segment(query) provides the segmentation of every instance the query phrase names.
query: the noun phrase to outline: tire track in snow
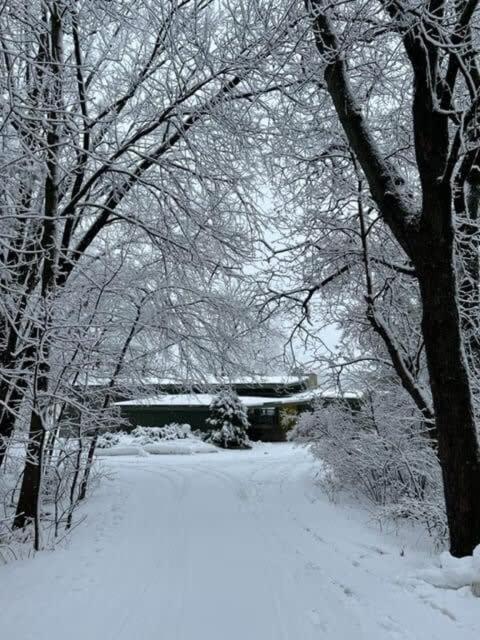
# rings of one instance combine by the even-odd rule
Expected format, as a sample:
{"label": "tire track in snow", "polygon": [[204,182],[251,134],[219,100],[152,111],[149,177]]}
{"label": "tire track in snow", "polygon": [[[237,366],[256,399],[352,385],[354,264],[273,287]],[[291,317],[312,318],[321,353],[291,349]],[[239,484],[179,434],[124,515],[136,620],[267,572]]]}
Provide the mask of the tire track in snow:
{"label": "tire track in snow", "polygon": [[[182,574],[176,570],[177,545],[183,546],[182,537],[186,534],[179,517],[182,511],[178,507],[186,492],[186,477],[176,469],[169,466],[159,469],[141,465],[132,465],[133,470],[140,472],[148,477],[146,488],[151,491],[154,487],[154,494],[165,515],[168,514],[169,524],[163,532],[175,530],[177,535],[163,542],[162,547],[152,547],[150,555],[150,560],[147,571],[143,571],[139,577],[140,587],[131,591],[131,597],[128,605],[124,607],[120,621],[112,625],[111,640],[131,640],[137,636],[139,627],[143,627],[144,637],[153,637],[158,630],[159,621],[157,615],[158,607],[162,605],[162,595],[164,611],[174,615],[169,627],[174,627],[180,615],[181,598],[175,600],[176,589],[169,588],[166,594],[161,594],[164,584],[174,585],[174,577]],[[150,517],[147,509],[140,509],[144,518],[143,527],[148,528]],[[163,481],[152,486],[151,475]],[[166,498],[166,490],[170,491],[167,510],[165,506]],[[153,495],[148,495],[148,500],[151,505]],[[151,594],[156,594],[152,601]],[[157,608],[153,603],[158,602]],[[135,545],[134,538],[131,544]],[[138,496],[140,501],[143,496]]]}
{"label": "tire track in snow", "polygon": [[[370,634],[363,635],[359,620],[352,616],[350,600],[336,596],[332,587],[337,587],[331,576],[298,549],[298,547],[279,533],[288,529],[288,521],[283,527],[271,528],[265,515],[264,507],[267,501],[262,497],[256,504],[261,507],[255,513],[259,526],[268,542],[270,548],[277,548],[277,556],[290,558],[288,566],[297,565],[295,576],[289,575],[289,579],[293,579],[297,586],[291,590],[291,597],[286,600],[285,604],[290,607],[294,604],[297,610],[297,625],[299,624],[298,619],[307,618],[310,624],[308,628],[304,624],[302,638],[318,638],[321,631],[323,637],[338,640],[345,640],[371,638]],[[250,477],[257,489],[259,499],[259,484],[256,478],[264,473],[266,469],[279,466],[275,461],[253,472]],[[272,487],[276,485],[280,488],[282,483],[286,481],[291,468],[290,464],[285,466],[285,473],[281,475],[280,483],[262,483],[260,486]],[[295,595],[300,593],[304,595],[307,591],[309,603],[296,601]],[[297,538],[295,533],[292,538]]]}
{"label": "tire track in snow", "polygon": [[[224,484],[232,492],[232,496],[237,499],[237,508],[242,512],[244,524],[257,534],[256,520],[253,527],[247,520],[251,520],[252,511],[246,507],[250,497],[247,483],[243,481],[236,475],[228,472],[203,465],[199,465],[194,467],[189,467],[200,474],[202,478],[211,478]],[[278,595],[278,582],[274,568],[268,559],[269,551],[266,547],[263,556],[263,568],[265,569],[264,578],[266,575],[269,585],[268,593],[270,593],[274,610],[276,623],[275,639],[282,640],[291,640],[292,636],[288,634],[285,622],[286,612],[289,608],[282,607],[282,602]]]}
{"label": "tire track in snow", "polygon": [[[425,609],[426,602],[411,591],[407,591],[392,580],[385,579],[379,572],[375,572],[361,565],[347,552],[336,543],[321,536],[308,524],[295,513],[292,508],[299,509],[299,504],[289,500],[284,486],[290,479],[290,465],[285,465],[279,474],[281,478],[279,484],[291,521],[296,522],[302,535],[306,533],[322,548],[320,556],[331,558],[333,551],[337,559],[335,570],[339,570],[341,561],[346,565],[342,570],[348,578],[345,585],[316,563],[317,570],[323,573],[326,579],[330,580],[333,588],[340,591],[350,599],[350,608],[356,609],[358,618],[362,623],[363,627],[368,620],[374,623],[374,629],[365,629],[365,635],[383,640],[387,635],[394,640],[420,640],[415,628],[406,629],[413,622],[405,614],[405,610],[397,604],[406,598],[410,611],[413,606],[421,617],[431,616],[431,612]],[[451,625],[452,638],[458,632],[459,626],[454,617],[446,620],[439,614],[446,615],[442,607],[433,607],[439,626]],[[382,597],[375,599],[367,598],[363,592],[368,586],[368,582]],[[313,554],[305,552],[308,546],[294,545],[296,550],[308,563]],[[376,546],[357,544],[358,546],[381,555],[389,555],[388,551],[381,550]],[[440,637],[432,628],[424,638],[430,640]],[[303,491],[305,500],[311,504],[319,501]],[[382,596],[392,592],[397,593],[394,602]],[[287,542],[300,539],[298,535],[292,535]],[[358,585],[352,586],[352,581]],[[399,613],[403,616],[398,618]]]}

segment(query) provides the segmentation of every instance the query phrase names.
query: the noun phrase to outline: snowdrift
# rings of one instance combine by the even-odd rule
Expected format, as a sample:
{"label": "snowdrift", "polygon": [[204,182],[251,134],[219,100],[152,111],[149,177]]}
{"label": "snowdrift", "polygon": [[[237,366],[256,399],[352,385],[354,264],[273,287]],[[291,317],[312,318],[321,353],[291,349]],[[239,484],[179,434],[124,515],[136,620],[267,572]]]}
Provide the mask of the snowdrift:
{"label": "snowdrift", "polygon": [[216,453],[219,448],[203,441],[192,434],[188,425],[181,425],[174,434],[175,429],[153,428],[149,432],[148,428],[139,427],[130,434],[123,433],[119,434],[104,434],[101,445],[97,448],[96,455],[101,457],[118,456],[133,456],[166,455],[176,454],[185,455],[200,453]]}
{"label": "snowdrift", "polygon": [[212,445],[196,439],[187,439],[189,440],[173,441],[168,441],[160,443],[145,445],[144,449],[147,453],[156,455],[160,454],[183,454],[206,453],[214,453],[218,452],[218,448]]}
{"label": "snowdrift", "polygon": [[440,567],[432,569],[425,570],[419,573],[418,577],[424,581],[436,587],[447,589],[459,589],[470,586],[475,587],[476,592],[480,585],[480,544],[475,549],[472,556],[459,558],[453,557],[450,553],[445,552],[440,555]]}
{"label": "snowdrift", "polygon": [[117,445],[110,448],[102,449],[98,449],[95,455],[104,457],[113,456],[148,456],[148,454],[143,447],[137,446],[121,445]]}

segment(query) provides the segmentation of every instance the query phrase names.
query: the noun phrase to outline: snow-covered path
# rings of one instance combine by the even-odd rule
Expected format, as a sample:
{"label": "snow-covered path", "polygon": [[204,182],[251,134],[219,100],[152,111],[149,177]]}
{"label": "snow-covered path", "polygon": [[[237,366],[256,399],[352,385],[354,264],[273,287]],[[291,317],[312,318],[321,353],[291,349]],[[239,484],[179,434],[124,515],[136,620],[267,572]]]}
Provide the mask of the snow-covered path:
{"label": "snow-covered path", "polygon": [[311,481],[316,468],[306,452],[287,445],[270,445],[247,452],[225,452],[207,455],[108,459],[104,464],[111,473],[88,506],[88,519],[73,532],[67,548],[0,568],[1,636],[12,640],[221,640],[471,640],[480,633],[480,603],[467,592],[442,591],[410,578],[417,567],[434,560],[406,546],[402,555],[400,542],[365,524],[366,513],[331,503]]}

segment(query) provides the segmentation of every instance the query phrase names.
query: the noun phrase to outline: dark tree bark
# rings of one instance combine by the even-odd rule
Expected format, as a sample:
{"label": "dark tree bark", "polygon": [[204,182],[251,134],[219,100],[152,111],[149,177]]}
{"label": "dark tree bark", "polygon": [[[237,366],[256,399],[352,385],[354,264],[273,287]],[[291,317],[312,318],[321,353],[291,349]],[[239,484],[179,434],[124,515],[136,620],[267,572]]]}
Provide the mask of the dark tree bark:
{"label": "dark tree bark", "polygon": [[35,548],[38,550],[40,546],[38,527],[39,511],[40,506],[39,502],[41,486],[42,472],[42,456],[45,434],[41,415],[33,410],[31,417],[27,450],[27,457],[13,526],[16,528],[22,528],[31,523],[35,524]]}
{"label": "dark tree bark", "polygon": [[[456,298],[457,290],[453,265],[453,247],[450,248],[452,261],[445,260],[440,255],[429,259],[428,264],[416,265],[421,274],[420,284],[423,307],[422,329],[424,338],[432,393],[436,416],[439,458],[441,463],[452,554],[458,556],[470,554],[480,540],[480,507],[478,498],[480,487],[480,469],[477,434],[466,360],[464,356],[458,309],[452,302]],[[443,253],[447,253],[445,246]]]}
{"label": "dark tree bark", "polygon": [[[428,400],[422,392],[395,340],[382,318],[378,315],[375,303],[374,291],[370,267],[370,257],[368,243],[368,234],[362,198],[362,180],[358,182],[358,212],[363,259],[365,274],[366,296],[366,316],[372,328],[382,341],[388,352],[394,369],[403,387],[413,401],[423,418],[423,424],[435,449],[437,445],[437,437],[434,413]],[[354,157],[352,161],[356,164]]]}
{"label": "dark tree bark", "polygon": [[[458,229],[457,252],[460,265],[460,271],[459,294],[462,306],[462,328],[465,339],[466,353],[472,375],[479,377],[480,373],[480,254],[480,246],[478,234],[480,187],[480,178],[479,169],[480,153],[478,149],[466,154],[456,178],[454,186],[454,208],[461,221]],[[476,144],[480,143],[477,138]]]}
{"label": "dark tree bark", "polygon": [[21,400],[22,392],[15,386],[15,387],[10,388],[9,393],[6,394],[7,403],[9,408],[3,407],[0,413],[0,470],[3,466],[10,439],[14,431],[16,420],[15,414],[14,412],[17,405]]}
{"label": "dark tree bark", "polygon": [[[0,382],[0,396],[5,404],[0,410],[0,469],[2,468],[9,442],[14,431],[16,422],[16,414],[21,403],[26,386],[26,379],[25,374],[22,370],[25,363],[33,357],[33,343],[27,345],[23,350],[23,356],[20,360],[14,355],[20,341],[19,337],[22,332],[20,317],[22,312],[18,312],[13,325],[9,327],[2,338],[5,342],[5,350],[0,356],[1,366],[3,373],[3,378]],[[24,296],[19,307],[23,308],[25,303]]]}

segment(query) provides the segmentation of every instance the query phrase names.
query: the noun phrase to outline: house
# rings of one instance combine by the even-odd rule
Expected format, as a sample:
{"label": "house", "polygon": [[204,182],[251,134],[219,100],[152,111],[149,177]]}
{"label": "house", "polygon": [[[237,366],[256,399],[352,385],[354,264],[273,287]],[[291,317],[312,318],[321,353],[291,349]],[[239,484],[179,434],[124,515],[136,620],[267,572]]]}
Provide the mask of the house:
{"label": "house", "polygon": [[249,436],[255,440],[279,441],[285,439],[285,434],[280,422],[280,415],[274,404],[276,399],[288,397],[316,387],[317,379],[315,373],[306,375],[246,376],[228,379],[209,377],[203,382],[187,382],[168,379],[158,379],[144,382],[143,386],[152,391],[151,395],[140,398],[127,399],[116,403],[120,410],[122,417],[126,418],[132,426],[163,426],[171,422],[188,423],[195,429],[207,429],[206,420],[210,414],[209,407],[216,391],[221,387],[228,386],[237,392],[246,408],[251,426]]}
{"label": "house", "polygon": [[190,384],[188,389],[184,384],[169,380],[157,381],[153,389],[160,388],[163,393],[154,393],[144,397],[125,400],[116,403],[122,415],[133,426],[163,426],[171,422],[188,423],[195,429],[207,429],[206,420],[210,414],[209,408],[215,394],[215,390],[227,384],[237,392],[247,410],[250,426],[249,435],[253,440],[274,441],[285,440],[285,423],[283,417],[286,412],[293,416],[312,407],[315,402],[321,399],[327,402],[334,398],[339,398],[332,393],[322,392],[316,387],[317,379],[313,373],[303,376],[262,376],[247,378],[239,378],[228,381],[213,379],[209,380],[209,393],[203,392],[200,385]]}
{"label": "house", "polygon": [[[79,390],[92,406],[102,407],[107,392],[122,417],[132,430],[135,426],[163,426],[173,422],[190,424],[193,429],[207,429],[206,419],[211,415],[209,408],[215,394],[221,387],[229,387],[236,391],[246,408],[250,424],[249,434],[251,439],[274,442],[285,440],[287,431],[300,413],[311,409],[320,402],[327,404],[331,402],[346,401],[355,408],[361,401],[361,394],[322,390],[318,387],[316,374],[309,373],[302,375],[269,375],[246,376],[227,379],[208,376],[199,381],[167,378],[143,378],[140,382],[129,379],[118,379],[114,388],[109,387],[109,380],[91,376],[84,380]],[[69,407],[62,416],[61,426],[62,434],[68,436],[76,434],[80,415],[74,407]],[[135,389],[141,390],[135,398]]]}
{"label": "house", "polygon": [[[210,414],[210,406],[216,394],[198,393],[189,394],[168,394],[124,401],[115,404],[120,408],[122,417],[127,418],[132,426],[164,426],[172,422],[189,424],[193,429],[206,429],[206,421]],[[251,439],[266,439],[271,441],[284,439],[283,434],[276,432],[276,426],[274,419],[276,413],[274,408],[264,406],[273,401],[273,397],[251,396],[240,396],[241,400],[247,411],[251,428]],[[258,431],[263,428],[262,434]]]}

